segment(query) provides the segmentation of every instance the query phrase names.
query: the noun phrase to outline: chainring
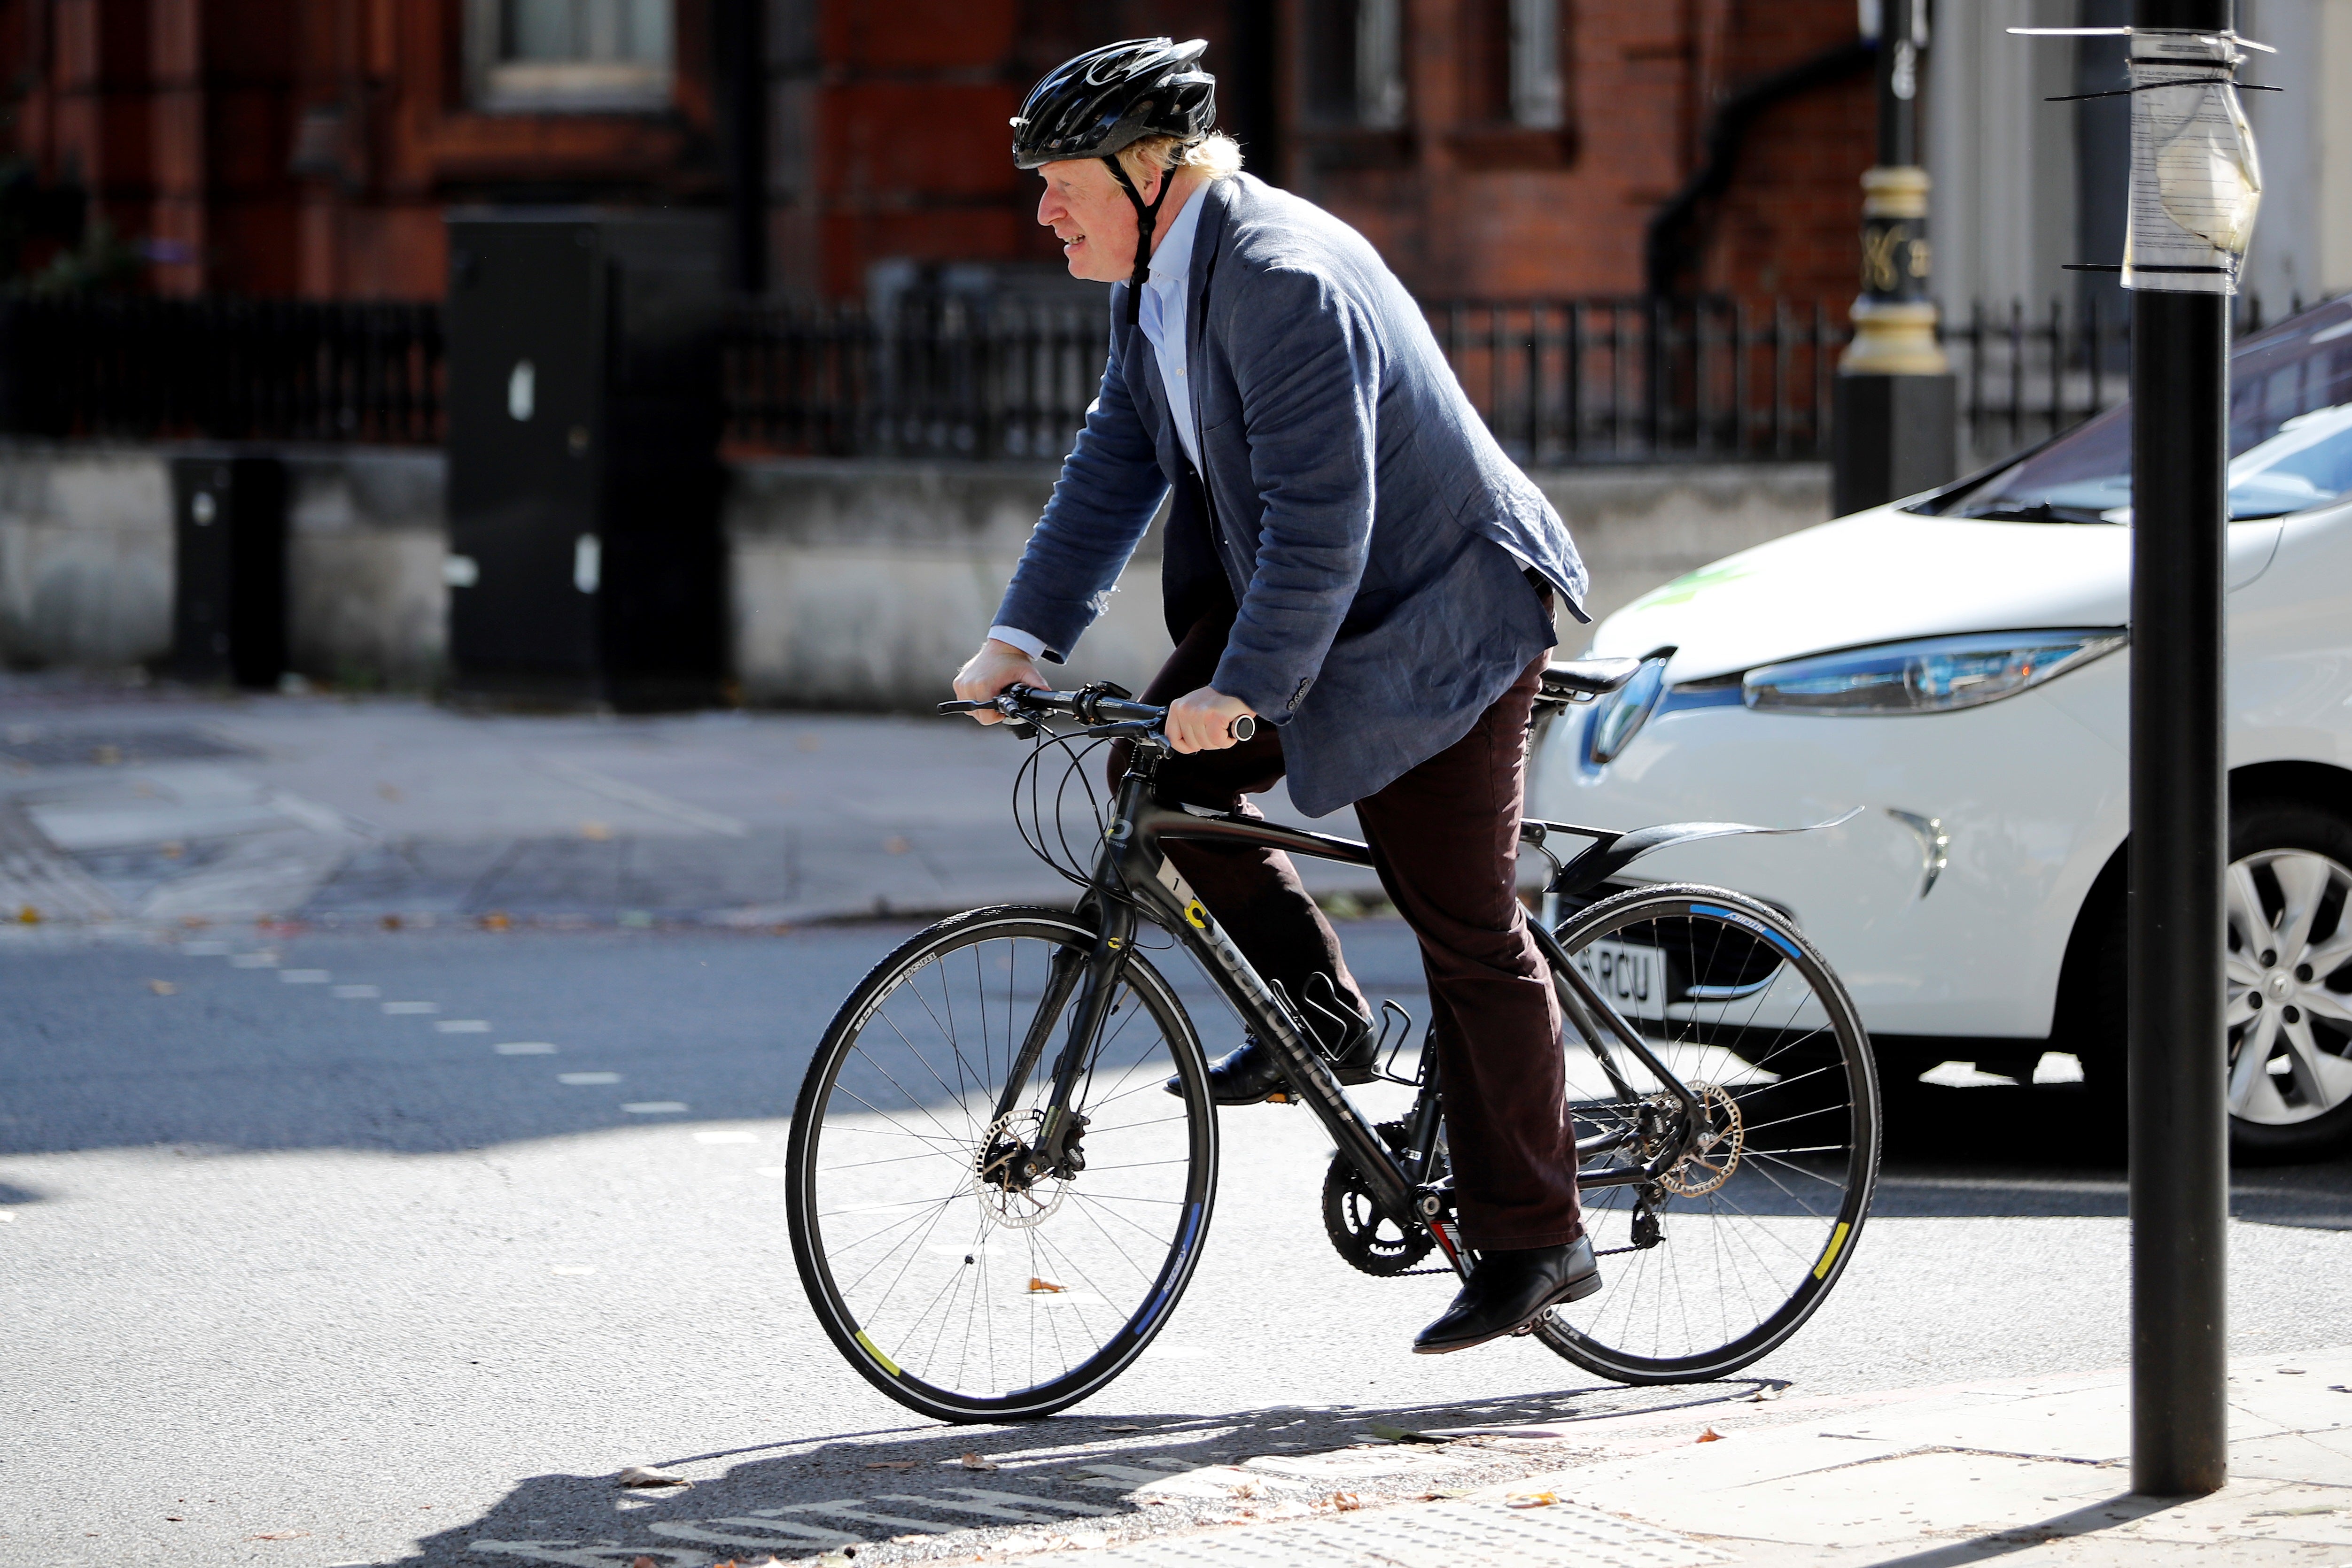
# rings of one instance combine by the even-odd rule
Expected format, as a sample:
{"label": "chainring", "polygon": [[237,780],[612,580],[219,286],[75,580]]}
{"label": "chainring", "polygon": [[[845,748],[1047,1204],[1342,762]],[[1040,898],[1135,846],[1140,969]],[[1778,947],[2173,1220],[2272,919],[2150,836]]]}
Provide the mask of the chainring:
{"label": "chainring", "polygon": [[1322,1207],[1327,1234],[1341,1258],[1360,1271],[1378,1277],[1392,1277],[1408,1271],[1431,1252],[1435,1243],[1425,1229],[1404,1231],[1380,1212],[1372,1194],[1352,1166],[1335,1153],[1328,1167],[1322,1193]]}

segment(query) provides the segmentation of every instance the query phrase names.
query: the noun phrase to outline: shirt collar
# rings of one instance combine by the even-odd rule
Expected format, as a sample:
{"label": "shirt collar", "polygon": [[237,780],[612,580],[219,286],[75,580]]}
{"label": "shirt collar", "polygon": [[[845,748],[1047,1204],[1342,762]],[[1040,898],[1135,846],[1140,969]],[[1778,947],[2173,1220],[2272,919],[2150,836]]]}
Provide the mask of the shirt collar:
{"label": "shirt collar", "polygon": [[1150,273],[1154,285],[1181,285],[1188,277],[1196,232],[1207,188],[1204,184],[1192,191],[1150,259]]}

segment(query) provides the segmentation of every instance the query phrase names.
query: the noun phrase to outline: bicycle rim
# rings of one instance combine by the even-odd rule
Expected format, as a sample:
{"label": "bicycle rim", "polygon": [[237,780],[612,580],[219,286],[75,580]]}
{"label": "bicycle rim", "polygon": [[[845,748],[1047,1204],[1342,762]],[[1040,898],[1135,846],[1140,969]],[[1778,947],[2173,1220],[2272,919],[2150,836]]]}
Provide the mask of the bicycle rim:
{"label": "bicycle rim", "polygon": [[[1587,1187],[1583,1214],[1607,1283],[1596,1297],[1548,1312],[1535,1332],[1553,1350],[1593,1373],[1629,1384],[1696,1381],[1728,1375],[1784,1343],[1815,1310],[1846,1267],[1870,1205],[1879,1151],[1878,1094],[1866,1037],[1849,998],[1817,951],[1777,912],[1743,896],[1698,886],[1666,886],[1620,895],[1591,906],[1559,927],[1561,946],[1672,1071],[1706,1101],[1710,1142],[1654,1185]],[[1569,1050],[1569,1099],[1580,1138],[1634,1126],[1646,1115],[1654,1133],[1685,1115],[1661,1082],[1614,1039],[1602,1054],[1572,1039]],[[1610,1157],[1618,1166],[1641,1164],[1640,1144]]]}
{"label": "bicycle rim", "polygon": [[[1130,1364],[1164,1325],[1189,1280],[1209,1222],[1216,1165],[1215,1124],[1199,1046],[1180,1002],[1141,956],[1131,956],[1070,1107],[1088,1121],[1079,1142],[1083,1168],[1027,1182],[1006,1180],[1004,1150],[1036,1138],[1078,987],[1051,1000],[1056,954],[1085,957],[1093,933],[1067,913],[996,908],[954,917],[919,934],[878,964],[843,1006],[812,1061],[794,1116],[789,1161],[790,1232],[804,1288],[829,1335],[859,1372],[902,1405],[946,1420],[1000,1420],[1042,1416],[1093,1394]],[[1019,1047],[1049,1006],[1045,1049],[1003,1117],[996,1111]],[[1184,1086],[1177,1098],[1161,1089],[1171,1074]]]}

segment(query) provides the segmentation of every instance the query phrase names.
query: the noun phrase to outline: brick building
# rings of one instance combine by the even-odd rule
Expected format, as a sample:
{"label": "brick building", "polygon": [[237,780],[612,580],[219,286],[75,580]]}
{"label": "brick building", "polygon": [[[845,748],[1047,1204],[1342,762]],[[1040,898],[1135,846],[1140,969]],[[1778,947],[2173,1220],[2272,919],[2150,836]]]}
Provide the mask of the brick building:
{"label": "brick building", "polygon": [[1036,75],[1083,47],[1146,32],[1209,37],[1223,113],[1258,172],[1312,197],[1362,228],[1423,295],[1481,298],[1700,288],[1835,302],[1851,294],[1858,172],[1870,162],[1871,99],[1849,0],[0,0],[0,75],[27,270],[73,233],[38,214],[83,213],[138,246],[145,285],[163,292],[421,298],[442,291],[446,208],[492,202],[731,205],[740,279],[791,297],[854,297],[882,261],[1053,265],[1055,251],[1032,217],[1035,181],[1011,169],[1006,122]]}

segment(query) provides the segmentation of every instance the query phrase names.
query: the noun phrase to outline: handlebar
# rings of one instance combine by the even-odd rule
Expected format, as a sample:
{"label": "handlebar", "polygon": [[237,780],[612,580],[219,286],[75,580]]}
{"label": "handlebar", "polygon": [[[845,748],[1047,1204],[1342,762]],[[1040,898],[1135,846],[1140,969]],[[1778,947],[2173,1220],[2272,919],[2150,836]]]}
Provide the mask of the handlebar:
{"label": "handlebar", "polygon": [[[1093,685],[1076,692],[1058,692],[1014,685],[990,701],[952,700],[938,704],[938,713],[947,715],[992,709],[1017,725],[1033,725],[1048,716],[1068,716],[1090,726],[1134,725],[1147,731],[1161,731],[1169,709],[1133,701],[1115,689]],[[1254,738],[1258,724],[1254,715],[1239,715],[1228,725],[1228,733],[1237,743]]]}

